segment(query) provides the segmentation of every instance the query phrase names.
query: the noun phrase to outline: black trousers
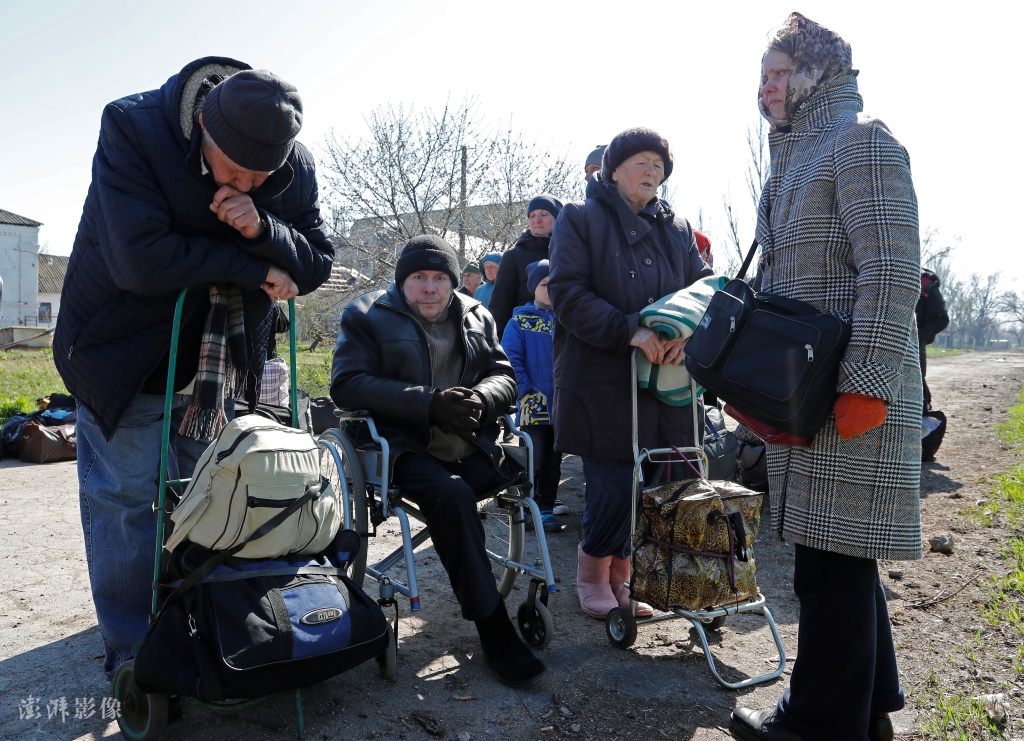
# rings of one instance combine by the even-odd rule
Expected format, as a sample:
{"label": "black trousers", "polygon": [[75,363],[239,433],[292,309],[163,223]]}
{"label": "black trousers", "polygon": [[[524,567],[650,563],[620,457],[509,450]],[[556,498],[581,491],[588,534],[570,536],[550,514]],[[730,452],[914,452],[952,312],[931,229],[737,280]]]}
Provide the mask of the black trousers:
{"label": "black trousers", "polygon": [[534,486],[533,497],[541,510],[549,511],[553,509],[561,474],[562,454],[554,450],[554,428],[550,425],[526,425],[521,429],[529,434],[533,444],[534,456]]}
{"label": "black trousers", "polygon": [[777,717],[783,725],[799,734],[807,741],[866,741],[870,715],[897,711],[904,706],[904,695],[900,685],[888,611],[875,560],[836,554],[800,545],[795,545],[794,588],[800,603],[798,650],[790,684],[779,703]]}
{"label": "black trousers", "polygon": [[434,548],[447,573],[465,619],[475,621],[489,617],[499,605],[500,597],[486,552],[484,531],[477,509],[477,503],[482,497],[507,485],[509,481],[498,472],[489,458],[477,450],[471,456],[452,462],[443,461],[427,453],[406,452],[394,461],[393,482],[425,515]]}

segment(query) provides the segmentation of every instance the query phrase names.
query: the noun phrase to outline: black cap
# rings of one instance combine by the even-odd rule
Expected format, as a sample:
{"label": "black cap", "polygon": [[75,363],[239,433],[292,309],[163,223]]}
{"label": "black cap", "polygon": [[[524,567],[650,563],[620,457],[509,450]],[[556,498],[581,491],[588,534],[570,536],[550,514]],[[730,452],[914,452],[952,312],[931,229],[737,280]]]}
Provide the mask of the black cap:
{"label": "black cap", "polygon": [[458,259],[454,248],[443,239],[434,235],[419,235],[409,240],[403,248],[395,269],[395,281],[399,286],[412,273],[423,270],[441,271],[446,273],[454,286],[459,284],[460,271]]}
{"label": "black cap", "polygon": [[302,124],[302,102],[296,88],[265,70],[245,70],[232,75],[214,87],[206,97],[202,106],[203,126],[219,149],[236,164],[252,171],[269,172],[279,169],[289,157]]}

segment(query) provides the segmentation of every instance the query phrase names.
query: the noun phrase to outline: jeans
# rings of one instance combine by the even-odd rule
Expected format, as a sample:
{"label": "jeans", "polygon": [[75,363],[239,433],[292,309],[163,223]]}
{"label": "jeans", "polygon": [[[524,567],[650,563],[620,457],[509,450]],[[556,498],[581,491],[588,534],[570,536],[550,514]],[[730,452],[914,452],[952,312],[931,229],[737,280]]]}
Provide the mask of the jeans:
{"label": "jeans", "polygon": [[[164,395],[139,394],[131,403],[120,420],[112,438],[108,443],[92,414],[83,405],[78,405],[77,436],[81,516],[92,595],[104,644],[104,670],[110,678],[121,663],[133,657],[133,646],[146,635],[151,606],[156,546],[156,519],[154,508],[159,489],[159,471],[164,403]],[[209,443],[181,437],[176,433],[191,397],[176,394],[173,400],[169,452],[169,479],[191,476],[197,460]]]}
{"label": "jeans", "polygon": [[895,712],[904,706],[886,601],[875,560],[836,554],[801,545],[795,545],[794,588],[800,603],[798,650],[790,685],[779,702],[776,717],[784,727],[791,729],[809,741],[865,741],[871,715]]}
{"label": "jeans", "polygon": [[534,483],[533,497],[542,511],[549,511],[553,509],[561,476],[561,468],[562,454],[554,450],[554,428],[550,425],[526,425],[521,429],[530,436],[533,445],[534,461],[533,483]]}

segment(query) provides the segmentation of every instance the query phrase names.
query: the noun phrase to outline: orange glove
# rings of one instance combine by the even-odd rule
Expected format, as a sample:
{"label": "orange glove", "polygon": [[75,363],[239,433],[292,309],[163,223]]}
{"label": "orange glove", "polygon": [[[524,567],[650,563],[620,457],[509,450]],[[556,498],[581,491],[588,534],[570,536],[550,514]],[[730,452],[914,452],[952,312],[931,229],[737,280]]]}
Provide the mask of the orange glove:
{"label": "orange glove", "polygon": [[834,407],[836,428],[841,438],[847,440],[865,433],[883,424],[887,416],[887,411],[884,401],[875,397],[853,393],[842,393],[836,401]]}

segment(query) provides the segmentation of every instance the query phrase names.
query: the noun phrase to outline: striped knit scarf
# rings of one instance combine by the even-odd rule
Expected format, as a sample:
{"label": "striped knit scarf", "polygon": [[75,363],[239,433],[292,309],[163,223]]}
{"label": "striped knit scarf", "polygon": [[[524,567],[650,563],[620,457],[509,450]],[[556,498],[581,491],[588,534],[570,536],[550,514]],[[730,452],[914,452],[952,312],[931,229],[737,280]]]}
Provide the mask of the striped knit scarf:
{"label": "striped knit scarf", "polygon": [[243,388],[246,363],[245,329],[242,291],[237,287],[211,285],[209,291],[210,308],[207,318],[200,353],[199,365],[191,400],[178,434],[194,439],[207,440],[215,438],[226,422],[224,399],[232,397]]}

